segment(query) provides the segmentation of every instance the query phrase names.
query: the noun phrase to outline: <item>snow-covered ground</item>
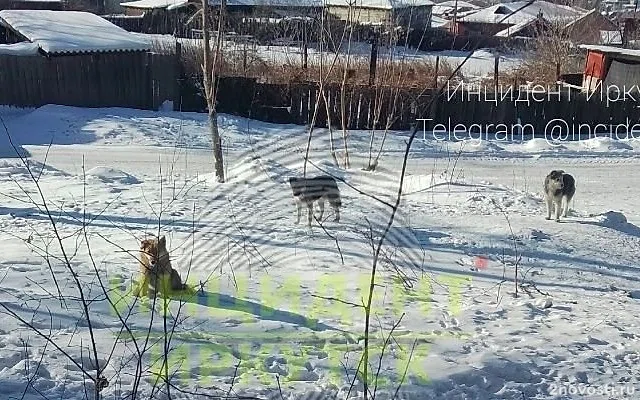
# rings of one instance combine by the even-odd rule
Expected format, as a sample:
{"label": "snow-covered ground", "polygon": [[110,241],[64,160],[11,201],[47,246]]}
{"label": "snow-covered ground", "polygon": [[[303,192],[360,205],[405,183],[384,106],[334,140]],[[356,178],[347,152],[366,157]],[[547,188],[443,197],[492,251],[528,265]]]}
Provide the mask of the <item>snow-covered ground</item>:
{"label": "snow-covered ground", "polygon": [[[344,203],[339,224],[327,206],[322,226],[295,225],[295,209],[286,177],[301,174],[308,131],[304,127],[273,125],[224,115],[219,117],[225,150],[227,183],[215,183],[205,114],[48,106],[34,110],[0,109],[14,142],[30,154],[27,165],[10,155],[4,138],[0,166],[0,397],[86,399],[85,384],[96,374],[92,340],[70,265],[84,290],[99,363],[109,384],[102,392],[104,399],[127,399],[136,384],[141,398],[168,398],[161,380],[164,321],[161,305],[133,298],[129,292],[136,277],[138,240],[159,230],[167,237],[174,267],[201,291],[183,304],[174,299],[169,306],[168,329],[176,325],[168,347],[171,398],[204,399],[214,395],[282,399],[363,398],[361,380],[348,391],[363,350],[363,311],[358,307],[367,297],[373,246],[387,223],[397,187],[407,133],[393,132],[387,137],[377,172],[363,172],[368,155],[369,132],[350,132],[351,169],[338,169],[331,162],[327,130],[314,131],[308,173],[330,172],[338,177]],[[380,370],[376,398],[423,399],[634,399],[640,392],[640,214],[637,203],[640,192],[635,172],[640,166],[640,142],[600,139],[550,146],[542,138],[524,142],[485,141],[461,144],[418,138],[411,149],[400,207],[379,258],[371,325],[372,339],[371,372]],[[559,223],[545,220],[541,189],[544,174],[557,167],[575,175],[578,189],[569,217]],[[379,355],[394,323],[396,327],[379,366]],[[514,276],[517,263],[519,288],[515,297]],[[136,345],[143,354],[138,374]],[[341,134],[336,133],[336,145],[342,149]]]}

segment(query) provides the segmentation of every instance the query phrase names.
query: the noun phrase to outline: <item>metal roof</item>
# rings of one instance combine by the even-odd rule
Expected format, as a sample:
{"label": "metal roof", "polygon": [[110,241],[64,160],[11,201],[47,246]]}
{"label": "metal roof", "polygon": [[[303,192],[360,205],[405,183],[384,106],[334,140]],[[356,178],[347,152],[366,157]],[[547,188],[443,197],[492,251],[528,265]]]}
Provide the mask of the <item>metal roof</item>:
{"label": "metal roof", "polygon": [[148,51],[152,48],[149,43],[104,19],[92,13],[75,11],[25,10],[2,10],[0,14],[0,24],[5,26],[21,35],[31,42],[35,44],[44,52],[48,54],[65,54],[103,52],[141,51]]}

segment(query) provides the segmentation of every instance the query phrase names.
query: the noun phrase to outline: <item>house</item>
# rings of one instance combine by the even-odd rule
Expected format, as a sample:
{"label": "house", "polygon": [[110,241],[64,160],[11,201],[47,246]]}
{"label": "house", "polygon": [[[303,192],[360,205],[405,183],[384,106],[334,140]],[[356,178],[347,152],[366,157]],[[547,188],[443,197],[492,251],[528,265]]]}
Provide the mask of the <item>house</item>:
{"label": "house", "polygon": [[138,0],[121,3],[119,4],[124,11],[124,15],[112,15],[104,17],[112,22],[128,30],[138,32],[154,34],[173,34],[180,37],[187,37],[190,29],[187,25],[189,21],[195,14],[197,10],[196,5],[186,0]]}
{"label": "house", "polygon": [[85,107],[128,107],[148,109],[156,109],[166,100],[176,100],[179,82],[176,56],[152,53],[150,40],[118,27],[93,13],[74,11],[25,10],[1,10],[0,15],[0,104],[22,107],[39,107],[46,104],[54,104]]}
{"label": "house", "polygon": [[[234,16],[242,15],[245,16],[280,17],[309,14],[311,11],[318,12],[322,9],[322,0],[227,0],[226,5],[226,9],[229,15]],[[188,9],[194,11],[198,10],[201,3],[199,1],[177,0],[136,0],[127,2],[119,3],[125,11],[125,15],[132,16],[140,16],[146,13],[155,12],[173,12]],[[210,6],[215,9],[220,6],[220,0],[209,0]]]}
{"label": "house", "polygon": [[64,10],[67,2],[64,0],[0,0],[0,10]]}
{"label": "house", "polygon": [[14,44],[27,42],[36,45],[40,53],[49,56],[89,53],[116,52],[146,52],[150,50],[150,44],[136,36],[92,13],[75,11],[25,10],[2,10],[0,14],[0,45]]}
{"label": "house", "polygon": [[128,16],[142,16],[143,14],[158,11],[168,11],[177,10],[189,6],[189,0],[139,0],[135,1],[119,3],[124,10],[124,14]]}
{"label": "house", "polygon": [[502,3],[487,7],[464,17],[457,21],[456,28],[459,34],[478,34],[505,38],[512,37],[520,37],[531,38],[546,30],[559,28],[569,38],[578,40],[582,42],[600,43],[602,39],[601,31],[613,31],[618,28],[614,23],[599,13],[596,9],[590,10],[567,6],[541,0],[531,1],[519,1],[508,3]]}
{"label": "house", "polygon": [[492,36],[504,31],[511,27],[510,34],[517,32],[531,23],[536,21],[541,17],[545,20],[551,22],[563,21],[567,23],[577,18],[587,12],[584,10],[539,0],[533,2],[525,1],[519,1],[508,3],[499,3],[489,7],[484,8],[476,12],[459,19],[458,24],[459,32],[475,33]]}
{"label": "house", "polygon": [[635,45],[640,37],[640,12],[634,10],[632,11],[624,11],[611,13],[610,17],[619,27],[619,31],[621,35],[620,39],[620,43],[614,43],[617,44],[621,44],[625,47],[631,45]]}
{"label": "house", "polygon": [[588,92],[593,92],[600,85],[602,89],[619,88],[620,92],[632,90],[637,92],[640,79],[640,50],[634,50],[621,48],[610,46],[586,45],[581,45],[580,48],[587,51],[583,77],[582,90]]}
{"label": "house", "polygon": [[345,21],[350,20],[361,24],[376,25],[390,25],[413,29],[422,29],[431,27],[431,21],[432,11],[434,3],[428,0],[326,0],[327,11],[339,19]]}

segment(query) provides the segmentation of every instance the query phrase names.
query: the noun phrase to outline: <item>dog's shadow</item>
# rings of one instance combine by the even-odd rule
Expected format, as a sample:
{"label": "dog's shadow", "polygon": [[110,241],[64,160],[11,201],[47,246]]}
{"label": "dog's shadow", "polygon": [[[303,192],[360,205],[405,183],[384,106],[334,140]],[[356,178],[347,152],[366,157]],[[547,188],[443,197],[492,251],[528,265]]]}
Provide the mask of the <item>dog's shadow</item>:
{"label": "dog's shadow", "polygon": [[627,235],[640,238],[640,228],[632,223],[628,222],[625,215],[619,212],[611,211],[595,215],[590,215],[590,217],[600,217],[600,221],[585,220],[587,219],[562,220],[560,221],[566,223],[571,222],[585,225],[589,225],[611,229]]}
{"label": "dog's shadow", "polygon": [[262,320],[276,321],[294,325],[316,331],[335,331],[344,332],[343,330],[330,326],[320,322],[316,319],[310,318],[300,314],[274,308],[254,301],[241,299],[225,294],[198,290],[197,292],[186,294],[175,294],[169,297],[177,301],[213,308],[251,314]]}

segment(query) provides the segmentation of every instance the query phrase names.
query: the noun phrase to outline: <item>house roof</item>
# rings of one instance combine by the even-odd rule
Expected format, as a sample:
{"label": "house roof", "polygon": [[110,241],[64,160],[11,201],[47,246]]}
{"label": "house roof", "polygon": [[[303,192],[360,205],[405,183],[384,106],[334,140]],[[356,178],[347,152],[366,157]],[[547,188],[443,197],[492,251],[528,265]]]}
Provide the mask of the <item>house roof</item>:
{"label": "house roof", "polygon": [[[535,24],[536,18],[528,20],[524,19],[519,23],[508,27],[497,33],[495,36],[502,37],[506,37],[517,36],[520,32],[526,28]],[[586,11],[580,15],[576,17],[571,19],[562,20],[559,22],[565,23],[564,28],[569,29],[580,21],[584,19],[593,14],[597,14],[597,9],[593,9],[589,11]],[[601,37],[602,43],[607,43],[605,35]],[[602,30],[601,33],[602,36]]]}
{"label": "house roof", "polygon": [[355,2],[352,0],[325,0],[327,5],[339,6],[343,6],[347,7],[351,4],[356,7],[382,9],[396,9],[423,6],[434,6],[433,2],[429,0],[355,0]]}
{"label": "house roof", "polygon": [[[384,9],[393,9],[410,7],[415,6],[431,6],[435,4],[430,0],[354,0],[336,0],[227,0],[227,6],[266,6],[289,7],[321,7],[323,4],[337,6],[348,6],[353,3],[356,7]],[[121,6],[129,8],[148,9],[165,9],[170,10],[180,8],[189,4],[192,0],[138,0],[134,1],[120,3]],[[220,4],[220,0],[209,0],[209,4],[218,6]]]}
{"label": "house roof", "polygon": [[189,0],[136,0],[138,1],[124,2],[119,4],[124,7],[144,9],[165,9],[170,10],[178,8],[185,6],[189,3]]}
{"label": "house roof", "polygon": [[496,23],[515,25],[526,23],[537,18],[539,12],[542,12],[543,18],[549,21],[568,21],[580,17],[588,11],[578,8],[561,5],[541,0],[534,1],[519,1],[508,3],[501,3],[479,10],[479,11],[461,18],[461,22]]}
{"label": "house roof", "polygon": [[594,51],[602,53],[609,55],[616,55],[623,56],[627,58],[640,59],[640,50],[636,50],[604,45],[579,45],[578,47],[582,49],[590,51]]}
{"label": "house roof", "polygon": [[438,28],[445,27],[449,21],[447,19],[440,17],[436,15],[432,15],[431,20],[431,27],[434,28]]}
{"label": "house roof", "polygon": [[459,8],[467,8],[480,9],[481,7],[466,1],[462,0],[449,0],[445,1],[436,3],[436,6],[449,7],[454,8],[457,2],[458,9]]}
{"label": "house roof", "polygon": [[516,24],[511,25],[499,32],[494,35],[500,37],[510,37],[515,36],[524,29],[535,23],[536,19],[524,19],[520,22]]}
{"label": "house roof", "polygon": [[50,54],[129,51],[147,51],[151,49],[149,44],[121,28],[98,16],[87,12],[68,11],[32,10],[2,10],[0,14],[0,24],[8,27],[39,47],[44,52]]}
{"label": "house roof", "polygon": [[[432,15],[441,15],[452,14],[456,8],[456,0],[448,0],[448,1],[437,3],[433,6]],[[457,2],[457,15],[460,16],[469,14],[482,8],[478,6],[461,0]]]}

